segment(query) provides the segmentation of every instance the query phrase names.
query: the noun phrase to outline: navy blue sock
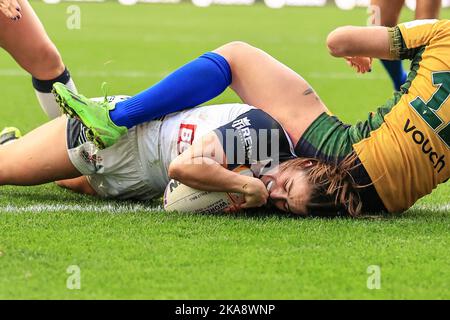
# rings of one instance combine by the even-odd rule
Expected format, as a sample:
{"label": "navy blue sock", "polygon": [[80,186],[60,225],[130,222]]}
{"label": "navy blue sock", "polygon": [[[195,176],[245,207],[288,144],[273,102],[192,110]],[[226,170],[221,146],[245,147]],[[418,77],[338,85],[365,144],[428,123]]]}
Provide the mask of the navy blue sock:
{"label": "navy blue sock", "polygon": [[208,52],[177,70],[158,83],[128,100],[117,103],[114,110],[110,111],[111,120],[117,125],[129,128],[139,124],[162,116],[171,113],[199,105],[221,94],[231,83],[231,70],[229,65],[225,58],[218,54],[212,52]]}
{"label": "navy blue sock", "polygon": [[403,85],[404,84],[407,78],[407,74],[404,70],[403,68],[402,61],[398,60],[393,61],[387,60],[381,60],[382,63],[385,68],[390,76],[393,82],[395,89],[395,90],[399,91],[402,84]]}

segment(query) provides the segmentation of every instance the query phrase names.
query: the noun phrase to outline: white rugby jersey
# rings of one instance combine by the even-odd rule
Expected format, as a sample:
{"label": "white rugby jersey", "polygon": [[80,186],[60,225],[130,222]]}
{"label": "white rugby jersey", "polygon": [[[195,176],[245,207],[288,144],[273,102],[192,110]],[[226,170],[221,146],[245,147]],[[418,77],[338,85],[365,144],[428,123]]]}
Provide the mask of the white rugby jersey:
{"label": "white rugby jersey", "polygon": [[[232,121],[241,115],[255,108],[245,104],[221,104],[194,108],[171,114],[162,118],[159,128],[159,132],[155,132],[155,120],[138,126],[138,138],[142,163],[149,164],[149,160],[158,159],[158,164],[160,165],[163,178],[161,182],[167,184],[169,178],[167,174],[170,163],[180,154],[185,150],[195,141],[211,131]],[[153,179],[156,178],[153,173]]]}
{"label": "white rugby jersey", "polygon": [[[245,104],[225,104],[194,108],[168,115],[160,119],[147,122],[130,129],[115,145],[100,151],[91,143],[86,141],[85,128],[77,119],[69,119],[67,129],[68,150],[71,161],[82,174],[88,176],[91,184],[98,193],[104,197],[131,198],[145,200],[161,195],[169,181],[168,169],[171,162],[194,142],[206,134],[213,131],[218,135],[227,153],[228,169],[241,165],[249,165],[255,176],[259,176],[264,168],[296,157],[292,143],[280,124],[263,111]],[[110,102],[119,102],[127,98],[126,96],[107,97]]]}

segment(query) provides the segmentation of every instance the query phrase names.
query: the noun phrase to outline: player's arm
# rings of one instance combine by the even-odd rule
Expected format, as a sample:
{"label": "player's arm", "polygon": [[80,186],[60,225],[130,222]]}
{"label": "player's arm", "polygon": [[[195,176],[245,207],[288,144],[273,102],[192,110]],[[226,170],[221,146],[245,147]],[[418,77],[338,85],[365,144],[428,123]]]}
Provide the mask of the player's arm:
{"label": "player's arm", "polygon": [[327,46],[331,55],[335,57],[365,57],[385,59],[394,59],[390,51],[389,32],[389,28],[376,26],[374,27],[367,27],[345,26],[336,29],[329,34],[327,40]]}
{"label": "player's arm", "polygon": [[347,26],[338,28],[330,33],[327,39],[327,45],[331,55],[338,57],[366,57],[395,60],[400,59],[409,59],[413,58],[418,49],[429,44],[436,39],[447,35],[450,31],[450,22],[447,20],[418,20],[400,24],[398,26],[391,28],[375,26],[376,27],[363,27]]}
{"label": "player's arm", "polygon": [[227,169],[227,159],[221,143],[216,133],[211,132],[195,143],[184,152],[172,161],[169,167],[169,177],[193,188],[206,191],[231,192],[244,194],[246,203],[241,208],[258,207],[267,203],[268,193],[266,188],[262,181],[256,178],[244,176]]}

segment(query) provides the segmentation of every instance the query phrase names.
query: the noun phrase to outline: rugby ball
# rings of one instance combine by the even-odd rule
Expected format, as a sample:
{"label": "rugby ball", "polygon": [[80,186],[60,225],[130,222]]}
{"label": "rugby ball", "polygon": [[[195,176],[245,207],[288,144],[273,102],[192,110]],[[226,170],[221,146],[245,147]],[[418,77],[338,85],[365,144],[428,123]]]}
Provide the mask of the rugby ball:
{"label": "rugby ball", "polygon": [[[245,199],[243,194],[222,192],[213,192],[197,190],[172,179],[167,186],[164,195],[164,209],[167,211],[188,212],[197,213],[217,213],[222,212],[227,209],[236,209],[236,206],[243,203]],[[253,176],[252,171],[247,167],[241,166],[232,171],[234,171],[247,176]]]}

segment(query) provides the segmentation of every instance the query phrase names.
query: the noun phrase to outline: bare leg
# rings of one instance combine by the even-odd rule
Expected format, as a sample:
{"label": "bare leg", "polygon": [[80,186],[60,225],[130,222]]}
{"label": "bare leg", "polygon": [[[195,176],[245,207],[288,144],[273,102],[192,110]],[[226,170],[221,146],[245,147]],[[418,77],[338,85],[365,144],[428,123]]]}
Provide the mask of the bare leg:
{"label": "bare leg", "polygon": [[64,188],[70,189],[72,191],[83,194],[93,195],[93,196],[97,195],[97,192],[92,188],[87,179],[86,176],[82,176],[77,178],[64,180],[57,181],[56,184],[61,187]]}
{"label": "bare leg", "polygon": [[396,26],[398,23],[400,14],[405,1],[403,0],[371,0],[371,5],[379,7],[380,17],[380,23],[382,26],[391,27]]}
{"label": "bare leg", "polygon": [[301,76],[263,51],[242,42],[231,42],[214,51],[226,58],[231,68],[233,81],[231,87],[245,103],[260,108],[268,113],[281,123],[294,141],[298,141],[310,124],[322,113],[327,111],[326,107],[309,85]]}
{"label": "bare leg", "polygon": [[34,130],[12,144],[0,146],[0,185],[36,185],[59,180],[78,177],[81,175],[72,164],[68,156],[66,145],[66,117],[60,117]]}
{"label": "bare leg", "polygon": [[415,16],[416,19],[438,19],[440,11],[442,4],[441,0],[417,0],[417,2]]}
{"label": "bare leg", "polygon": [[[402,9],[404,5],[405,0],[371,0],[371,6],[376,8],[374,12],[376,14],[371,21],[373,25],[379,25],[389,27],[395,27],[398,23],[400,14]],[[407,75],[404,69],[401,61],[393,61],[381,59],[380,61],[386,70],[390,77],[393,83],[394,87],[396,91],[400,90],[401,85],[406,81]]]}
{"label": "bare leg", "polygon": [[42,80],[50,80],[55,78],[60,75],[64,71],[65,67],[58,51],[55,46],[49,38],[42,25],[28,1],[24,0],[19,0],[22,10],[22,18],[18,21],[13,21],[0,14],[0,46],[10,53],[20,66],[36,78]]}

